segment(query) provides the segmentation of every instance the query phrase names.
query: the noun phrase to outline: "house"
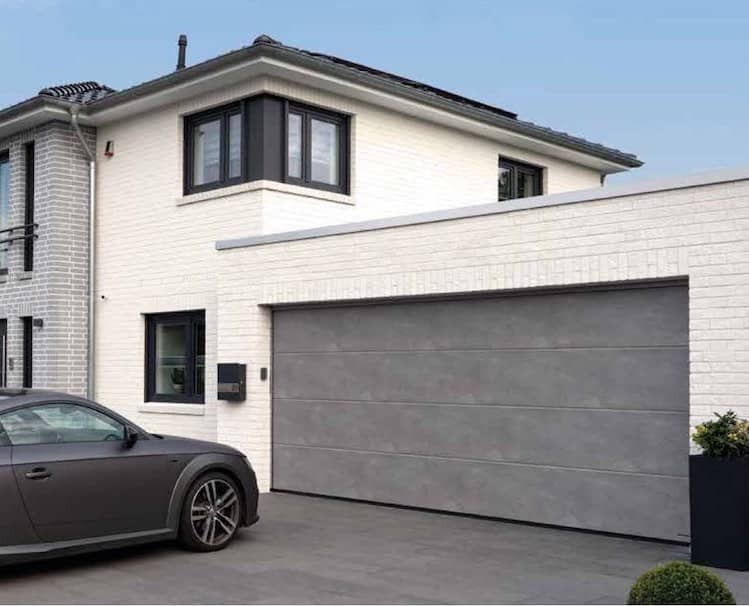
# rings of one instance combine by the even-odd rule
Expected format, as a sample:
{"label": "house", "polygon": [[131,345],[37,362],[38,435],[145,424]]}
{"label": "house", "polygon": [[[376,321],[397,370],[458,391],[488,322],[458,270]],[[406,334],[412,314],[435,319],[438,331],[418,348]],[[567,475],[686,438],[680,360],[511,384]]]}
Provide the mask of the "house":
{"label": "house", "polygon": [[[96,138],[94,264],[89,385],[97,399],[157,432],[183,434],[232,444],[248,454],[263,487],[681,541],[689,539],[687,462],[690,426],[720,408],[749,406],[749,390],[741,374],[747,372],[749,171],[724,171],[633,186],[601,187],[606,175],[641,165],[635,156],[521,120],[514,113],[336,57],[300,50],[261,35],[249,46],[187,68],[181,55],[175,73],[63,109]],[[85,171],[87,157],[79,147],[76,161]]]}
{"label": "house", "polygon": [[92,81],[69,86],[45,88],[33,98],[0,111],[0,386],[41,386],[82,395],[86,394],[88,381],[89,227],[89,163],[84,145],[93,150],[96,144],[95,131],[89,127],[74,126],[73,112],[113,91]]}

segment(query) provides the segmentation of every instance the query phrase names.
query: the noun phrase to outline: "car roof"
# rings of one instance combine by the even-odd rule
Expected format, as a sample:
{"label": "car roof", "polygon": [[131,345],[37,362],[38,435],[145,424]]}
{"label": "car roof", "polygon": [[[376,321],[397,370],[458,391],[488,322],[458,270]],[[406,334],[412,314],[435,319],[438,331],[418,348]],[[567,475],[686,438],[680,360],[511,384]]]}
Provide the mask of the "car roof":
{"label": "car roof", "polygon": [[57,400],[70,402],[91,403],[90,401],[80,397],[62,392],[52,390],[19,388],[0,388],[0,413],[7,410],[20,406],[29,405]]}

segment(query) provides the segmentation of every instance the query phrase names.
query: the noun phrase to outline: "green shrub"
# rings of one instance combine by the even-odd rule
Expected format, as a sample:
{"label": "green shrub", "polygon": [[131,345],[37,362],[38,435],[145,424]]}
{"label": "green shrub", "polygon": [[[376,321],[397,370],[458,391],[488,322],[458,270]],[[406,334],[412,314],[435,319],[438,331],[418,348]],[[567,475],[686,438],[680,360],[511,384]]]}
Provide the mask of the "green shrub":
{"label": "green shrub", "polygon": [[749,421],[739,419],[732,410],[722,415],[716,414],[716,420],[708,421],[697,426],[693,435],[694,442],[703,449],[705,455],[713,457],[738,457],[749,456]]}
{"label": "green shrub", "polygon": [[735,600],[732,594],[719,577],[703,568],[684,562],[671,562],[651,569],[639,577],[631,589],[627,603],[632,605],[663,604],[736,604]]}

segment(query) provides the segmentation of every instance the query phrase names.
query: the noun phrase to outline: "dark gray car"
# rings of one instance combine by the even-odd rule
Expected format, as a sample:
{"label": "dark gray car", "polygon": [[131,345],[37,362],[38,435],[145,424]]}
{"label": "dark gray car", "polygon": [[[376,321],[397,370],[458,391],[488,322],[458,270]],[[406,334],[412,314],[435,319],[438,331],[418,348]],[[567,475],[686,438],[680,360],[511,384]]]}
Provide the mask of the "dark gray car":
{"label": "dark gray car", "polygon": [[191,549],[210,552],[225,547],[240,528],[257,522],[257,487],[255,475],[247,458],[234,448],[214,443],[149,433],[114,412],[86,399],[52,391],[0,389],[0,564],[175,538]]}

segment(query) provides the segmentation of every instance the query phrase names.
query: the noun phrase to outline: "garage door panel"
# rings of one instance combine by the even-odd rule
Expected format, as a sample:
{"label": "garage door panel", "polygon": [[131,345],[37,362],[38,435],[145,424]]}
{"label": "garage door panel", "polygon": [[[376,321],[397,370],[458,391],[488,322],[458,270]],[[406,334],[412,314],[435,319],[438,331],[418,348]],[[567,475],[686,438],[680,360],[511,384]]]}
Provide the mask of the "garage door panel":
{"label": "garage door panel", "polygon": [[454,403],[622,408],[682,411],[688,388],[683,379],[688,368],[688,354],[685,348],[636,349],[473,351],[276,354],[275,396],[287,399],[337,399],[350,400]]}
{"label": "garage door panel", "polygon": [[528,295],[470,301],[443,301],[369,306],[284,310],[275,313],[283,319],[275,327],[275,347],[277,352],[356,351],[378,351],[430,349],[471,349],[532,347],[537,348],[615,346],[684,345],[688,325],[686,291],[682,286],[631,290]]}
{"label": "garage door panel", "polygon": [[670,539],[684,540],[688,531],[688,290],[683,285],[517,295],[502,297],[278,310],[274,312],[273,447],[273,484],[275,488]]}
{"label": "garage door panel", "polygon": [[432,457],[390,455],[277,446],[273,464],[276,488],[331,495],[348,498],[445,510],[536,522],[682,541],[688,534],[688,482],[686,478],[576,470],[539,466],[497,463],[470,462]]}
{"label": "garage door panel", "polygon": [[[659,413],[603,410],[551,409],[512,407],[463,406],[367,402],[296,401],[276,400],[272,437],[275,444],[406,454],[430,455],[477,460],[521,462],[573,467],[686,476],[688,464],[686,442],[688,434],[688,415],[680,413]],[[656,451],[662,453],[658,458],[651,455]]]}

